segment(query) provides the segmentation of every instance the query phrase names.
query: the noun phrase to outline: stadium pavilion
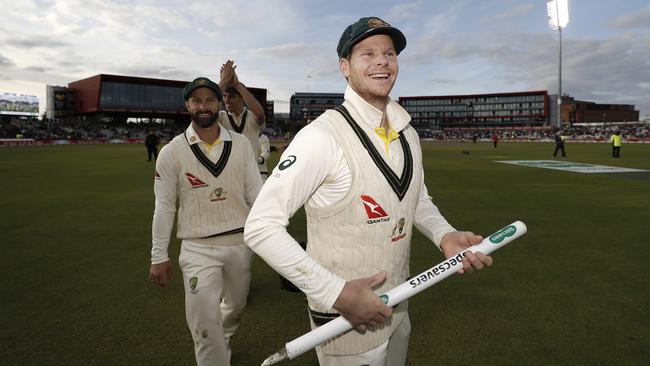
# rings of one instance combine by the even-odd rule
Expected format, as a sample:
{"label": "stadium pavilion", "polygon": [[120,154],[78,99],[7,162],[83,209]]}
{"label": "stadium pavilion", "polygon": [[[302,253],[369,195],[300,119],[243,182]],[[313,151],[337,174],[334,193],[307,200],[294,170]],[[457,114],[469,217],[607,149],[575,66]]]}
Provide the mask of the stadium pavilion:
{"label": "stadium pavilion", "polygon": [[[130,119],[157,119],[175,124],[186,125],[189,121],[189,114],[184,105],[182,90],[189,81],[181,81],[116,75],[100,74],[88,78],[71,82],[65,87],[47,85],[47,118],[51,120],[62,119],[71,120],[79,120],[89,123],[104,121],[121,124]],[[266,98],[267,94],[266,89],[248,87],[252,93],[266,109],[268,113],[273,113],[273,108],[269,108]]]}

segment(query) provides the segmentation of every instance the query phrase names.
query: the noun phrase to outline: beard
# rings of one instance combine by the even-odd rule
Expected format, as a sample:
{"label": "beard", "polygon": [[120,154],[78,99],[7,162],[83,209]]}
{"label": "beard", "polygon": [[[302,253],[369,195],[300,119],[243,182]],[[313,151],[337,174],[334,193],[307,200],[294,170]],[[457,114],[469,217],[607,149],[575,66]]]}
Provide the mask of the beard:
{"label": "beard", "polygon": [[197,111],[192,113],[192,119],[196,124],[202,128],[208,128],[212,126],[216,122],[218,118],[218,114],[214,113],[210,111]]}

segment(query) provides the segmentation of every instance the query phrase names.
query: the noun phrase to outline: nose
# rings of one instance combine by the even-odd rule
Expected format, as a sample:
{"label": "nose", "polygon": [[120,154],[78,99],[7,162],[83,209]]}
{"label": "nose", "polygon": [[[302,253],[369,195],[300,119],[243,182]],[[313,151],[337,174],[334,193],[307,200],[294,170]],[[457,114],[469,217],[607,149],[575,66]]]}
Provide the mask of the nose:
{"label": "nose", "polygon": [[377,57],[375,61],[376,65],[387,65],[388,63],[388,58],[385,54],[381,53],[377,56]]}

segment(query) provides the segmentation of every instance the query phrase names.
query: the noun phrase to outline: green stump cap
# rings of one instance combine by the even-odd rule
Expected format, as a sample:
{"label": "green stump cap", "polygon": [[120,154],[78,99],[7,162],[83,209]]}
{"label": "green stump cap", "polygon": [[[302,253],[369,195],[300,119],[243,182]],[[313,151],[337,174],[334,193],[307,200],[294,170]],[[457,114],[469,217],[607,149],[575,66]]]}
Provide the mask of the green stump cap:
{"label": "green stump cap", "polygon": [[337,51],[339,58],[349,56],[353,46],[365,39],[373,35],[380,34],[388,35],[393,41],[398,55],[406,46],[407,42],[403,33],[378,17],[363,17],[353,24],[349,25],[342,34],[337,47]]}
{"label": "green stump cap", "polygon": [[216,94],[219,101],[221,102],[223,99],[223,94],[218,84],[215,83],[209,79],[205,77],[200,77],[195,79],[191,82],[186,85],[183,91],[183,96],[185,101],[187,101],[192,93],[195,89],[203,87],[207,88],[211,90]]}

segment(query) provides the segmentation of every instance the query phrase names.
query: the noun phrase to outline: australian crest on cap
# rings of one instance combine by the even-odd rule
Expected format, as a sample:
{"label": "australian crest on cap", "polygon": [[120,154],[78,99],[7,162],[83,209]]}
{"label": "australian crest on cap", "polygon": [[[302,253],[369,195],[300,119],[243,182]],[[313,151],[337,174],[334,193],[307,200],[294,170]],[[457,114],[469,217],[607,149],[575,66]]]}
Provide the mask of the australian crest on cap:
{"label": "australian crest on cap", "polygon": [[390,25],[381,19],[374,17],[370,17],[372,18],[369,18],[367,23],[370,28],[374,28],[386,26],[390,26]]}
{"label": "australian crest on cap", "polygon": [[196,81],[198,85],[199,84],[205,84],[209,81],[205,78],[201,78]]}

